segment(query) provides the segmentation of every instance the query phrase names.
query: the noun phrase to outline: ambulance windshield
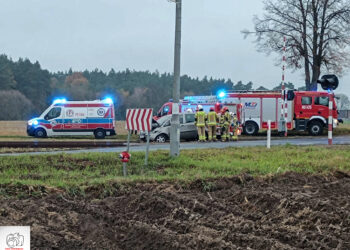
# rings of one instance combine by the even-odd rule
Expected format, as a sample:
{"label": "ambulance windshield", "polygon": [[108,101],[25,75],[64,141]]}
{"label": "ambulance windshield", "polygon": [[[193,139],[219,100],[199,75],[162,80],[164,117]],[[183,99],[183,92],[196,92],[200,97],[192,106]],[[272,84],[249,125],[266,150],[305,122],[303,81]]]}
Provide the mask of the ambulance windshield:
{"label": "ambulance windshield", "polygon": [[44,118],[45,120],[49,120],[59,117],[61,114],[61,108],[59,107],[55,107],[53,108],[46,114]]}

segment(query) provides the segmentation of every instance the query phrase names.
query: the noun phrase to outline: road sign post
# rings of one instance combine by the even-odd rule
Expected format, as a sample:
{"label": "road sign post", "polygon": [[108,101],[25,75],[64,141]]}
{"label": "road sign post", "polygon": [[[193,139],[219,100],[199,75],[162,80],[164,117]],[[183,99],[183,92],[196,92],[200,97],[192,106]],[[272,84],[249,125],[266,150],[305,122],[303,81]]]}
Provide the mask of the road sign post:
{"label": "road sign post", "polygon": [[128,130],[127,144],[127,152],[129,152],[130,146],[130,142],[131,132],[132,131]]}
{"label": "road sign post", "polygon": [[148,108],[150,109],[127,109],[126,116],[126,128],[128,131],[128,135],[127,152],[129,152],[130,148],[130,141],[131,131],[142,131],[146,133],[147,138],[147,142],[145,158],[145,165],[147,166],[148,164],[149,152],[150,132],[152,128],[152,121],[153,109]]}
{"label": "road sign post", "polygon": [[331,97],[333,96],[331,95],[330,94],[329,101],[329,110],[328,127],[328,145],[332,145],[332,138],[333,122],[333,101]]}

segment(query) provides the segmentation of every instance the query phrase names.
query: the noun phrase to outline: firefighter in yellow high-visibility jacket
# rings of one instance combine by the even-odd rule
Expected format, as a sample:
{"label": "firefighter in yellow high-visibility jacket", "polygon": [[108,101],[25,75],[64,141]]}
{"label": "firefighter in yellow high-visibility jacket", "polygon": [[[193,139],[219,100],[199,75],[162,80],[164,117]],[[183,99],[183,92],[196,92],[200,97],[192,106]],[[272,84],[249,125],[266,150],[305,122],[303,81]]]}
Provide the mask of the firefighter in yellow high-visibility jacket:
{"label": "firefighter in yellow high-visibility jacket", "polygon": [[218,120],[218,116],[216,112],[215,111],[214,107],[212,107],[211,106],[210,111],[206,116],[206,118],[208,129],[208,140],[211,141],[216,141],[216,127]]}
{"label": "firefighter in yellow high-visibility jacket", "polygon": [[230,139],[236,141],[238,140],[238,131],[239,127],[237,115],[234,113],[229,114],[231,115],[231,124],[232,132],[230,134]]}
{"label": "firefighter in yellow high-visibility jacket", "polygon": [[221,137],[223,142],[229,140],[229,127],[231,118],[230,117],[229,111],[227,107],[224,107],[221,113],[220,120],[220,124],[222,132],[221,135],[222,133]]}
{"label": "firefighter in yellow high-visibility jacket", "polygon": [[206,114],[203,110],[203,109],[202,105],[198,105],[198,110],[195,115],[195,122],[197,127],[199,140],[201,142],[205,142],[206,138],[205,133],[205,126]]}

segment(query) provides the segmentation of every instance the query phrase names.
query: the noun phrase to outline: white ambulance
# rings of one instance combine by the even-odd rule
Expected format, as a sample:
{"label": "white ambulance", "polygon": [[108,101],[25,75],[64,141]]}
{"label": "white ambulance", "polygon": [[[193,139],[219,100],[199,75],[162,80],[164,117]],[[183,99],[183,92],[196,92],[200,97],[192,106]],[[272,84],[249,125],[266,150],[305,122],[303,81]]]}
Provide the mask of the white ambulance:
{"label": "white ambulance", "polygon": [[29,120],[27,126],[27,134],[30,136],[34,136],[40,138],[55,136],[87,135],[94,135],[96,139],[103,139],[107,134],[107,136],[116,134],[115,129],[115,121],[113,100],[110,97],[103,100],[87,101],[68,101],[65,99],[56,99],[49,108],[44,111],[39,117]]}

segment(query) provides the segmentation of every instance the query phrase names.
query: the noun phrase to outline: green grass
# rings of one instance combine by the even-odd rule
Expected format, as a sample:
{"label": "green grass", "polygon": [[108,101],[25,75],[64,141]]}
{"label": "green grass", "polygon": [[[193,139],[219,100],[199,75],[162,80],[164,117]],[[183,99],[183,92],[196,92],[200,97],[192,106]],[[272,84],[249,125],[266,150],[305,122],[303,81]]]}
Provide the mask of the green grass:
{"label": "green grass", "polygon": [[206,182],[213,178],[228,177],[245,173],[255,176],[274,174],[289,171],[308,173],[326,174],[336,170],[350,172],[350,146],[316,147],[301,147],[287,145],[280,147],[274,147],[269,150],[263,147],[198,150],[183,150],[179,158],[170,158],[167,151],[151,152],[148,167],[144,167],[144,153],[132,153],[132,158],[128,166],[129,175],[126,179],[122,175],[122,166],[117,153],[88,153],[72,155],[65,154],[32,156],[0,157],[0,195],[4,187],[23,186],[56,188],[67,190],[72,193],[80,192],[92,187],[103,187],[107,190],[115,185],[126,183],[146,182],[155,181],[160,182],[165,181],[186,183],[199,179]]}

